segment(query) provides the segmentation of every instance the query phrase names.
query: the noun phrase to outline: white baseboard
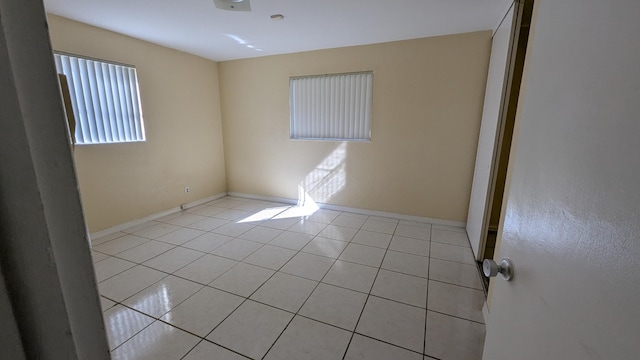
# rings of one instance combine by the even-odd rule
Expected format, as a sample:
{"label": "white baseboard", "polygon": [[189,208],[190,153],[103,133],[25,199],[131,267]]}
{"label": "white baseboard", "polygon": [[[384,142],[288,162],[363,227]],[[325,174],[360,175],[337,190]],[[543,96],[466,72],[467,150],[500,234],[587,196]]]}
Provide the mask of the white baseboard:
{"label": "white baseboard", "polygon": [[[221,193],[185,204],[181,206],[174,207],[164,211],[150,215],[146,217],[121,224],[96,232],[90,234],[90,238],[95,239],[112,234],[143,223],[161,218],[168,215],[218,199],[228,195],[243,198],[284,203],[289,204],[298,204],[298,199],[283,198],[257,195],[234,192]],[[318,204],[319,207],[323,209],[348,212],[371,216],[387,217],[410,221],[415,221],[447,226],[464,229],[466,225],[464,222],[439,219],[379,211],[347,207],[329,204]]]}
{"label": "white baseboard", "polygon": [[[415,221],[441,225],[464,229],[467,226],[465,222],[446,220],[402,214],[380,211],[355,208],[341,206],[329,204],[324,204],[318,203],[317,205],[322,209],[348,212],[365,215],[372,216],[387,217],[410,221]],[[297,204],[299,200],[293,199],[264,196],[234,192],[229,192],[228,195],[238,197],[260,200],[286,203],[291,204]]]}
{"label": "white baseboard", "polygon": [[90,239],[95,239],[115,233],[126,229],[135,226],[142,224],[146,222],[158,219],[171,214],[176,213],[182,210],[194,207],[223,197],[227,195],[227,193],[220,193],[215,195],[200,199],[180,206],[174,207],[164,211],[150,215],[146,217],[121,224],[96,232],[90,234]]}

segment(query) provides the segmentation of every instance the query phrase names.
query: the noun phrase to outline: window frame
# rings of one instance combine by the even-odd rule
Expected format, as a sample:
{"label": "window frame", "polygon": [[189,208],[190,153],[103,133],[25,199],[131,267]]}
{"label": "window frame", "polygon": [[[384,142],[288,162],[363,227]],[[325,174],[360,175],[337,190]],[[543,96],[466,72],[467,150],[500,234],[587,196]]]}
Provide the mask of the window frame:
{"label": "window frame", "polygon": [[[374,70],[367,70],[363,71],[321,74],[315,75],[289,76],[289,98],[290,124],[289,140],[306,141],[371,142],[372,136],[373,89],[374,75]],[[302,125],[296,123],[297,106],[295,97],[296,93],[296,81],[310,79],[340,77],[348,76],[351,75],[367,75],[365,81],[364,94],[359,95],[364,97],[364,112],[361,120],[365,129],[359,136],[308,136],[296,134],[297,128]],[[359,124],[356,120],[350,119],[346,119],[350,122],[341,122],[337,124],[333,118],[325,122],[321,127],[332,127],[337,125],[349,126],[349,124]],[[331,116],[346,110],[331,108],[327,111],[319,110],[323,114]],[[313,90],[331,94],[331,89],[315,89]],[[330,135],[337,135],[338,132],[348,132],[345,128],[341,128]],[[328,97],[320,95],[318,102],[326,101]],[[325,104],[317,105],[313,106],[330,107]],[[338,97],[342,101],[347,101],[343,99]],[[363,99],[360,98],[361,103]]]}
{"label": "window frame", "polygon": [[[146,142],[146,135],[139,84],[136,66],[119,62],[59,51],[54,51],[54,59],[56,66],[56,71],[66,76],[69,88],[74,116],[76,120],[76,129],[73,135],[75,145],[93,145],[142,142]],[[71,59],[65,61],[63,57]]]}

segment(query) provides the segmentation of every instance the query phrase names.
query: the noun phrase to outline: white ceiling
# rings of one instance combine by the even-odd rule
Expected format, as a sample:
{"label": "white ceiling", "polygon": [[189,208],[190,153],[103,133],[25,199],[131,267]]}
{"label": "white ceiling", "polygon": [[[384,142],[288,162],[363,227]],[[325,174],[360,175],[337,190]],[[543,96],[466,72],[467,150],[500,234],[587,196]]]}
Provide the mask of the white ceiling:
{"label": "white ceiling", "polygon": [[[391,41],[483,30],[495,29],[512,0],[276,0],[251,0],[252,12],[235,12],[220,10],[214,7],[213,0],[44,0],[47,12],[218,61]],[[274,14],[284,14],[284,20],[274,21],[269,18]]]}

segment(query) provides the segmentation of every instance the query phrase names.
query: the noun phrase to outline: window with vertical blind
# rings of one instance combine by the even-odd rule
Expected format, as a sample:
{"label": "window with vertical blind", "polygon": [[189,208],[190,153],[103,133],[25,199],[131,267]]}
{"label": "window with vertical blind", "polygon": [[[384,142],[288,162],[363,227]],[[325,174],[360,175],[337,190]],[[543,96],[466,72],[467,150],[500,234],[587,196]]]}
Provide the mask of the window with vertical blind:
{"label": "window with vertical blind", "polygon": [[139,94],[136,69],[132,66],[120,64],[61,53],[54,54],[57,71],[67,76],[73,111],[76,121],[75,139],[76,144],[95,144],[145,141],[145,133]]}
{"label": "window with vertical blind", "polygon": [[363,72],[294,77],[290,77],[290,139],[305,140],[369,141],[371,137],[371,117],[372,95],[373,71]]}

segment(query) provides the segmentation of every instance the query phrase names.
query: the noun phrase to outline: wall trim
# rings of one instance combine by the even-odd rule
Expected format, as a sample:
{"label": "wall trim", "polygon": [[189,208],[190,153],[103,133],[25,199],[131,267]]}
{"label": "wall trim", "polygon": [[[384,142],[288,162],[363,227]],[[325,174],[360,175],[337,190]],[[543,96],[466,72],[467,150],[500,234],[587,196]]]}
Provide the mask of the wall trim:
{"label": "wall trim", "polygon": [[[348,212],[370,216],[389,217],[403,220],[412,221],[424,222],[432,224],[442,225],[464,229],[466,226],[466,222],[439,219],[395,213],[380,211],[348,207],[329,204],[324,204],[318,203],[317,205],[322,209]],[[291,204],[298,204],[298,200],[296,199],[283,198],[257,195],[235,192],[226,193],[230,196],[260,200],[286,203]]]}
{"label": "wall trim", "polygon": [[125,229],[142,224],[146,222],[158,219],[181,211],[187,209],[192,208],[211,201],[227,196],[226,191],[212,196],[207,197],[185,204],[171,208],[167,210],[146,216],[146,217],[121,224],[99,231],[90,234],[90,239],[95,239],[116,233]]}

